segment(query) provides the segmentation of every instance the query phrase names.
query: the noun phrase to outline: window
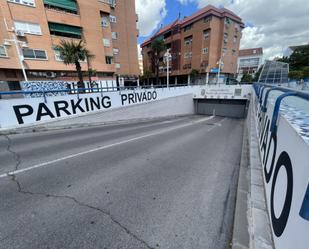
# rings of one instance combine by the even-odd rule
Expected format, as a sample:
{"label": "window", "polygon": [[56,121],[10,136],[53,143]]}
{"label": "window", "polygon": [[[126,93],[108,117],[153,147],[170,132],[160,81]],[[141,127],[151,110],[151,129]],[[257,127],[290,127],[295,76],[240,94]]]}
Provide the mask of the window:
{"label": "window", "polygon": [[103,43],[105,47],[110,47],[110,40],[105,38],[103,38]]}
{"label": "window", "polygon": [[235,35],[233,39],[233,42],[236,43],[238,38],[236,35]]}
{"label": "window", "polygon": [[226,44],[228,41],[228,33],[224,33],[224,43]]}
{"label": "window", "polygon": [[114,48],[113,51],[114,56],[115,55],[119,54],[119,49],[118,48]]}
{"label": "window", "polygon": [[21,90],[20,82],[18,81],[10,81],[9,83],[8,81],[8,86],[10,91],[16,91]]}
{"label": "window", "polygon": [[105,58],[106,60],[106,64],[112,64],[113,62],[113,57],[111,56],[107,56]]}
{"label": "window", "polygon": [[8,2],[9,2],[25,5],[35,7],[35,1],[33,0],[8,0]]}
{"label": "window", "polygon": [[203,54],[207,54],[208,52],[208,46],[207,48],[203,48],[202,51]]}
{"label": "window", "polygon": [[188,52],[184,54],[184,57],[185,59],[192,58],[192,52]]}
{"label": "window", "polygon": [[25,33],[38,35],[42,35],[42,32],[39,24],[24,22],[18,21],[14,21],[15,29],[18,30],[24,31]]}
{"label": "window", "polygon": [[101,1],[110,5],[112,6],[110,7],[115,7],[116,3],[116,0],[99,0]]}
{"label": "window", "polygon": [[58,49],[54,49],[55,57],[56,61],[63,61],[63,59],[59,50]]}
{"label": "window", "polygon": [[186,32],[192,29],[193,25],[194,24],[190,24],[184,27],[184,32]]}
{"label": "window", "polygon": [[115,16],[111,15],[110,16],[110,22],[113,23],[117,23],[117,18]]}
{"label": "window", "polygon": [[82,28],[80,27],[68,25],[57,23],[53,23],[49,22],[48,24],[49,26],[50,34],[53,35],[66,37],[73,38],[81,39],[82,35]]}
{"label": "window", "polygon": [[209,30],[205,30],[204,29],[203,34],[205,40],[209,38],[210,32]]}
{"label": "window", "polygon": [[77,4],[76,0],[44,0],[44,3],[45,7],[53,9],[58,10],[75,14],[77,14]]}
{"label": "window", "polygon": [[101,21],[102,28],[103,27],[109,27],[109,20],[107,16],[102,16]]}
{"label": "window", "polygon": [[33,49],[24,48],[23,50],[22,48],[22,52],[25,59],[34,59],[43,60],[47,60],[47,55],[45,50]]}
{"label": "window", "polygon": [[225,17],[225,24],[229,26],[232,22],[232,20],[231,19],[227,17],[226,19]]}
{"label": "window", "polygon": [[116,32],[112,32],[112,39],[116,40],[118,37],[118,33]]}
{"label": "window", "polygon": [[116,69],[120,69],[121,67],[122,66],[118,63],[115,64]]}
{"label": "window", "polygon": [[0,46],[0,57],[7,57],[7,55],[6,48],[4,46]]}
{"label": "window", "polygon": [[208,17],[204,17],[203,21],[205,22],[203,23],[207,23],[211,21],[212,19],[212,17],[210,16],[206,16]]}
{"label": "window", "polygon": [[193,37],[192,36],[188,36],[190,37],[187,37],[184,39],[185,45],[191,45],[193,41]]}
{"label": "window", "polygon": [[224,56],[227,52],[227,48],[223,48],[223,54]]}

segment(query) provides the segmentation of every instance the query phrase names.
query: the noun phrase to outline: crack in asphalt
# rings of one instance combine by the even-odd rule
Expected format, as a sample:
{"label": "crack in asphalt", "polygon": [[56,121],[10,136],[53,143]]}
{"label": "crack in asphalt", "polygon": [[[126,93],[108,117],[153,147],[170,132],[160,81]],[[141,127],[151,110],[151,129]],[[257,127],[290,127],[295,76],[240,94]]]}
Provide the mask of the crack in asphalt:
{"label": "crack in asphalt", "polygon": [[[20,183],[17,179],[16,175],[12,174],[8,175],[14,183],[16,183],[17,187],[17,191],[22,194],[28,195],[32,195],[43,196],[49,198],[56,198],[65,199],[69,200],[82,207],[84,207],[97,211],[106,216],[110,218],[111,221],[123,230],[127,234],[132,237],[139,242],[149,249],[155,249],[154,247],[150,246],[147,242],[140,238],[132,232],[126,227],[122,224],[108,211],[101,208],[90,205],[86,203],[84,203],[78,200],[74,197],[66,195],[58,195],[46,193],[35,192],[27,191],[23,190],[23,189]],[[11,149],[12,141],[9,136],[5,135],[3,136],[8,140],[7,151],[13,155],[16,163],[15,166],[15,170],[18,170],[19,166],[21,163],[21,159],[19,154]]]}
{"label": "crack in asphalt", "polygon": [[10,137],[7,135],[3,135],[7,140],[8,141],[7,148],[6,150],[11,154],[12,154],[14,159],[16,163],[14,167],[14,171],[18,170],[19,167],[21,163],[21,160],[20,155],[11,149],[12,145],[12,141]]}

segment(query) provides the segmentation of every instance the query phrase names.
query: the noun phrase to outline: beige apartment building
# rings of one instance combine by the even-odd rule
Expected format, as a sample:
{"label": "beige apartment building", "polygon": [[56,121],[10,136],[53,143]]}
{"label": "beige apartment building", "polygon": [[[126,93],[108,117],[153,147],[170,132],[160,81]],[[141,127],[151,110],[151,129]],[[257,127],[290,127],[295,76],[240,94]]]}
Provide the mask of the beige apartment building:
{"label": "beige apartment building", "polygon": [[[97,72],[93,79],[121,79],[118,81],[133,81],[137,79],[139,74],[139,67],[137,53],[137,38],[138,34],[137,25],[138,19],[135,10],[135,0],[0,0],[0,81],[11,82],[23,81],[22,67],[24,66],[28,80],[78,80],[74,65],[64,65],[59,52],[54,48],[62,39],[79,41],[81,38],[85,41],[87,49],[96,57],[90,61],[90,67]],[[86,61],[81,62],[85,77],[88,69]]]}
{"label": "beige apartment building", "polygon": [[[224,8],[219,8],[209,5],[192,15],[181,20],[177,20],[173,23],[160,29],[157,33],[141,45],[144,64],[144,71],[149,71],[155,74],[155,69],[152,62],[152,55],[151,44],[156,39],[163,39],[165,44],[171,55],[169,61],[170,80],[170,84],[185,84],[192,81],[190,77],[192,70],[200,72],[197,81],[201,83],[210,82],[222,82],[234,76],[237,72],[237,63],[240,41],[244,24],[239,16]],[[167,64],[164,56],[165,52],[161,54],[160,79],[160,84],[166,84]],[[154,83],[155,79],[153,77],[152,82]]]}

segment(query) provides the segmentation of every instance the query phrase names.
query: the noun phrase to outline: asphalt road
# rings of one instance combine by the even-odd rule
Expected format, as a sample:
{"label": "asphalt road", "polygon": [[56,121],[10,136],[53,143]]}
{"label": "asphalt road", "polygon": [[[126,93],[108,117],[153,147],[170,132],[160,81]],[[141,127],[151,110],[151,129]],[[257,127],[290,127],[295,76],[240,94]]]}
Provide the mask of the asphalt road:
{"label": "asphalt road", "polygon": [[243,120],[201,116],[190,116],[186,117],[130,124],[13,135],[0,137],[0,248],[51,249],[77,248],[124,249],[156,248],[171,249],[218,249],[229,248],[232,228],[237,178],[240,160],[243,128]]}

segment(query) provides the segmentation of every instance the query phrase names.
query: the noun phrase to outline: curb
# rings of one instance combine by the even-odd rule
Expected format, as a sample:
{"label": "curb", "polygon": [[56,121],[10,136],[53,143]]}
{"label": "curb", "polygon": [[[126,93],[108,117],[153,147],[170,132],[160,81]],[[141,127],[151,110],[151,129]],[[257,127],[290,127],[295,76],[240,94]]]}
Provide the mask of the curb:
{"label": "curb", "polygon": [[262,172],[262,168],[259,151],[258,137],[257,136],[255,126],[255,119],[251,103],[250,103],[248,116],[245,121],[245,125],[243,142],[241,160],[237,192],[232,242],[232,249],[275,249],[272,237],[270,222],[267,209],[266,199]]}
{"label": "curb", "polygon": [[[189,116],[191,115],[173,115],[171,116],[158,117],[150,118],[132,119],[113,121],[107,122],[85,123],[79,123],[67,125],[55,126],[54,125],[49,127],[50,122],[45,125],[37,125],[25,127],[10,129],[0,131],[0,135],[8,135],[21,134],[30,133],[43,132],[52,131],[67,130],[79,128],[83,128],[100,127],[100,126],[105,127],[116,125],[134,124],[135,122],[144,123],[151,121],[168,120],[174,118],[179,118]],[[58,121],[54,121],[53,123],[57,122]]]}
{"label": "curb", "polygon": [[247,218],[248,205],[249,187],[248,171],[249,163],[249,144],[247,124],[247,120],[246,119],[245,124],[243,138],[241,159],[237,191],[234,219],[233,232],[232,245],[232,249],[248,249],[250,245],[249,226]]}

